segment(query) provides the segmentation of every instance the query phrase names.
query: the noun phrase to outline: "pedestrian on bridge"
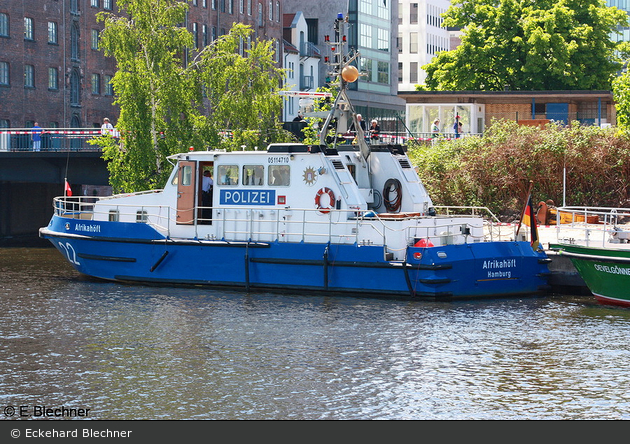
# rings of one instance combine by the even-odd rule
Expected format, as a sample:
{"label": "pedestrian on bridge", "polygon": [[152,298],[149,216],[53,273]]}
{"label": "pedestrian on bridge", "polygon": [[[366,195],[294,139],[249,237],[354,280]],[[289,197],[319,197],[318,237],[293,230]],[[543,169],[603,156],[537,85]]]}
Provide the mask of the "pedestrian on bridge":
{"label": "pedestrian on bridge", "polygon": [[114,129],[113,125],[110,122],[109,118],[105,117],[103,125],[101,127],[101,133],[102,135],[106,135],[108,134],[113,135]]}
{"label": "pedestrian on bridge", "polygon": [[38,122],[34,122],[34,126],[32,128],[31,138],[33,143],[33,150],[36,151],[40,151],[41,147],[41,143],[43,130],[40,126],[39,128]]}

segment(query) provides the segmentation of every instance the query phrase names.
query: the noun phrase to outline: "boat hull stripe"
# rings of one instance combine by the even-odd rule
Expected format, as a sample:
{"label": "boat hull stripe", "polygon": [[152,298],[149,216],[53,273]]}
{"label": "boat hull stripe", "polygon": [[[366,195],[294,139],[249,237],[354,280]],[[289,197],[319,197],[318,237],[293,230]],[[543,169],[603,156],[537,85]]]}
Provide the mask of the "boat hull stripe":
{"label": "boat hull stripe", "polygon": [[122,257],[107,256],[95,255],[91,254],[79,253],[77,256],[80,258],[94,260],[110,261],[119,262],[136,262],[136,258]]}

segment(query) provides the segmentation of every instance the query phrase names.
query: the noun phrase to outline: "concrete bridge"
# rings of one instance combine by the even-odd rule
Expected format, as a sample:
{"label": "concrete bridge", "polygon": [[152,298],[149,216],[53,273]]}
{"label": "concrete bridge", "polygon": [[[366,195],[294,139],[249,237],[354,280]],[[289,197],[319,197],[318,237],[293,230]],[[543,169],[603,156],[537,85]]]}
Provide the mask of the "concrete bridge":
{"label": "concrete bridge", "polygon": [[43,138],[38,152],[33,145],[29,132],[27,136],[24,130],[0,131],[0,246],[10,246],[47,245],[37,237],[39,228],[48,224],[53,212],[52,198],[63,194],[66,177],[74,195],[102,195],[111,193],[108,182],[108,174],[106,162],[101,158],[102,153],[99,147],[87,143],[93,136],[94,128],[89,128],[90,133],[78,134],[81,129],[72,129],[73,134],[50,134],[47,140]]}

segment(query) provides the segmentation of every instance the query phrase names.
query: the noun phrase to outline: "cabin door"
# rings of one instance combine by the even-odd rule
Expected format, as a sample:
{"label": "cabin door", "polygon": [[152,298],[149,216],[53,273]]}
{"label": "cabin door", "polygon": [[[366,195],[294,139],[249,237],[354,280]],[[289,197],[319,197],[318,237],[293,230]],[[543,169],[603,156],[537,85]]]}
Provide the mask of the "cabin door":
{"label": "cabin door", "polygon": [[179,161],[177,201],[177,224],[193,224],[195,215],[195,206],[196,188],[195,184],[196,180],[196,163],[192,161]]}

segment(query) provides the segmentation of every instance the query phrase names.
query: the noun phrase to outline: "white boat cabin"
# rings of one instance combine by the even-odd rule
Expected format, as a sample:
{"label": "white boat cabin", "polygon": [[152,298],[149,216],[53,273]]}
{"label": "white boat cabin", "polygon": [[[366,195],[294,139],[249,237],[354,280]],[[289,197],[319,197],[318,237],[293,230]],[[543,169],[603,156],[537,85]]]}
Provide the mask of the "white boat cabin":
{"label": "white boat cabin", "polygon": [[[402,259],[407,246],[423,238],[432,245],[481,241],[483,237],[483,219],[471,216],[435,216],[431,200],[401,146],[373,145],[367,160],[354,145],[341,145],[337,149],[299,144],[271,144],[266,151],[243,151],[235,152],[211,151],[183,153],[172,156],[175,167],[164,189],[102,198],[94,204],[94,220],[149,223],[168,238],[262,242],[291,242],[354,243],[362,245],[384,245],[391,259]],[[204,202],[202,189],[203,177],[205,171],[210,171],[213,181],[211,200]]]}

